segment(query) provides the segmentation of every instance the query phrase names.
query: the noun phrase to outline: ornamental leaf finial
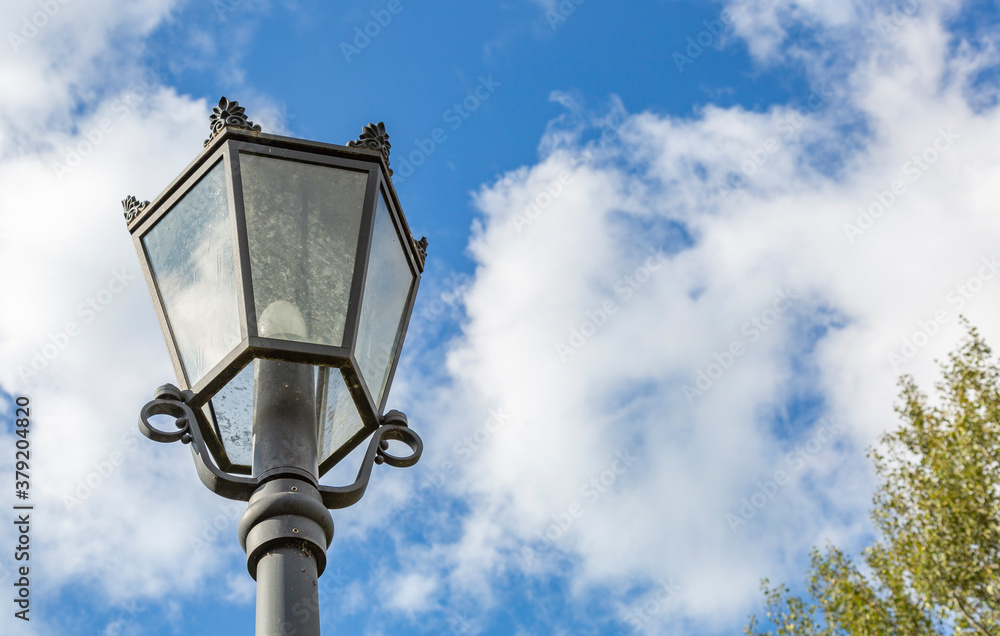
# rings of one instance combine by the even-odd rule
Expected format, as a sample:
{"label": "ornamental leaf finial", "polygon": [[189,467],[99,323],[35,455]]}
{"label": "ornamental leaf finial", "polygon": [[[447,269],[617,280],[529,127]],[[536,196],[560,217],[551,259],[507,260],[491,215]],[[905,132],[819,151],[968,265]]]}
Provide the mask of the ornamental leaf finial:
{"label": "ornamental leaf finial", "polygon": [[245,112],[245,108],[239,105],[238,101],[231,101],[223,96],[216,107],[214,107],[210,117],[211,135],[203,142],[206,146],[228,126],[257,132],[261,132],[261,126],[255,124],[249,120]]}
{"label": "ornamental leaf finial", "polygon": [[[362,133],[358,140],[353,140],[347,143],[349,147],[360,147],[374,150],[380,152],[388,165],[391,145],[389,141],[389,136],[386,131],[384,122],[380,122],[376,124],[370,123],[363,127]],[[388,175],[392,176],[393,172],[390,167]]]}
{"label": "ornamental leaf finial", "polygon": [[124,216],[127,223],[131,223],[150,203],[149,201],[139,201],[134,195],[128,195],[122,202],[124,212]]}

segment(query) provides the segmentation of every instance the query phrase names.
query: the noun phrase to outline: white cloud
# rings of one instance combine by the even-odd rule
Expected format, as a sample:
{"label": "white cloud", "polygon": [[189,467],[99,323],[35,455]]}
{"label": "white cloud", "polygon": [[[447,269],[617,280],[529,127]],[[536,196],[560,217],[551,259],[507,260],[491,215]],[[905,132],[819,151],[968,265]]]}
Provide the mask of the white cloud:
{"label": "white cloud", "polygon": [[437,582],[435,578],[426,576],[416,573],[412,573],[395,577],[386,582],[384,591],[387,597],[386,604],[391,608],[409,613],[419,612],[425,610],[428,602],[437,588]]}
{"label": "white cloud", "polygon": [[[889,35],[857,5],[774,2],[762,4],[737,27],[763,61],[790,54],[809,68],[817,94],[765,112],[707,107],[689,119],[642,113],[628,115],[605,150],[580,145],[592,117],[572,112],[550,127],[539,164],[511,171],[474,196],[482,215],[469,246],[478,272],[465,298],[467,319],[446,358],[450,380],[415,417],[441,425],[428,444],[428,471],[456,456],[455,443],[474,432],[489,409],[500,403],[516,416],[470,453],[449,487],[472,507],[458,538],[410,549],[418,571],[437,562],[452,594],[477,596],[503,573],[568,576],[579,594],[598,588],[621,600],[637,586],[655,590],[660,580],[677,580],[677,597],[651,623],[694,618],[707,630],[736,628],[757,601],[760,577],[798,581],[808,547],[829,539],[851,547],[864,537],[872,478],[862,450],[898,421],[892,410],[899,372],[914,373],[927,388],[937,378],[933,359],[945,356],[963,332],[957,317],[963,312],[996,344],[1000,333],[991,317],[1000,309],[1000,278],[994,270],[1000,194],[1000,115],[978,107],[995,87],[970,85],[977,70],[994,63],[995,43],[955,49],[943,24],[954,4],[925,2]],[[824,65],[825,52],[790,46],[783,33],[805,22],[823,43],[853,43],[854,56]],[[753,518],[734,533],[725,516],[739,513],[743,501],[753,501]],[[712,385],[689,401],[682,386],[695,384],[701,370]],[[824,440],[820,416],[830,417],[839,431],[831,443]],[[788,421],[793,404],[812,401],[819,406]],[[626,470],[614,470],[618,451],[637,458]],[[655,270],[646,259],[661,248],[669,259]],[[889,354],[910,354],[906,338],[916,343],[914,356],[895,365]],[[556,195],[553,187],[565,173],[569,183]],[[776,470],[789,479],[772,490]],[[558,100],[577,109],[576,101],[561,93]],[[860,207],[878,216],[859,220]]]}
{"label": "white cloud", "polygon": [[226,583],[227,589],[225,597],[230,602],[243,605],[252,605],[256,597],[256,585],[254,580],[241,571],[226,576]]}
{"label": "white cloud", "polygon": [[[616,603],[645,585],[653,594],[662,580],[677,581],[676,596],[648,624],[685,617],[730,629],[757,599],[757,579],[797,577],[805,549],[828,538],[849,545],[863,535],[871,481],[861,449],[897,420],[891,409],[897,373],[888,359],[920,330],[935,332],[901,368],[930,384],[934,364],[959,338],[958,305],[996,343],[1000,332],[988,319],[1000,309],[1000,280],[976,281],[1000,231],[997,139],[1000,123],[986,86],[972,87],[968,78],[996,61],[996,45],[952,47],[942,22],[955,3],[929,2],[887,35],[861,3],[755,3],[735,27],[764,64],[792,58],[809,68],[819,96],[802,115],[789,105],[758,113],[709,106],[689,119],[618,111],[604,150],[581,146],[596,118],[566,93],[555,97],[574,111],[550,125],[539,164],[512,171],[475,194],[482,218],[469,245],[478,271],[465,295],[466,323],[447,353],[447,383],[423,399],[400,372],[393,399],[421,400],[412,420],[429,422],[424,474],[436,478],[445,460],[455,467],[426,496],[459,495],[472,511],[459,522],[442,512],[434,523],[453,531],[400,549],[412,567],[381,582],[391,608],[415,614],[436,606],[445,593],[453,603],[495,603],[491,583],[506,573],[569,576],[579,597],[596,588]],[[192,560],[189,537],[204,535],[204,520],[231,514],[196,481],[187,453],[135,438],[135,414],[154,386],[173,377],[117,201],[129,193],[149,199],[187,163],[205,135],[206,104],[176,94],[134,61],[143,36],[171,14],[173,2],[74,1],[18,50],[0,47],[0,181],[0,271],[0,296],[8,303],[0,319],[0,386],[32,396],[36,471],[38,586],[95,583],[116,600],[196,588],[219,565],[241,560],[234,523],[219,532],[218,548]],[[385,521],[389,502],[406,502],[409,477],[381,471],[370,495],[337,530],[341,541]],[[780,470],[790,477],[737,533],[726,521]],[[849,40],[858,52],[838,57],[791,46],[785,34],[805,22],[838,55]],[[793,400],[819,396],[823,402],[815,417],[796,421],[793,440],[781,420]],[[17,31],[40,5],[26,1],[3,4],[0,32]],[[906,184],[880,217],[858,223],[858,207],[875,209],[896,180]],[[808,451],[823,413],[842,429],[835,441]],[[690,402],[682,388],[716,372],[721,376]],[[227,579],[232,601],[246,602],[249,583]],[[45,365],[33,378],[20,373],[38,354]],[[345,592],[346,608],[358,608],[361,587]],[[799,297],[778,313],[779,289]],[[724,187],[742,168],[747,174],[735,188]],[[275,126],[292,117],[274,105]],[[744,352],[725,363],[735,341]],[[864,230],[849,240],[845,223]],[[787,454],[802,445],[801,465]],[[926,170],[912,160],[927,151]]]}
{"label": "white cloud", "polygon": [[[108,603],[198,588],[217,567],[242,558],[235,537],[235,519],[219,541],[220,547],[193,559],[190,538],[203,535],[203,520],[219,514],[220,501],[198,483],[186,449],[160,447],[137,435],[136,413],[155,387],[174,378],[119,203],[129,193],[149,200],[199,152],[205,135],[208,104],[175,94],[156,71],[140,64],[143,38],[170,15],[176,3],[168,0],[75,2],[6,2],[0,10],[0,89],[6,97],[0,107],[0,267],[5,273],[0,282],[5,305],[0,320],[0,387],[30,398],[34,517],[32,567],[36,594],[43,595],[83,582],[105,592]],[[5,455],[0,472],[13,484],[13,466]],[[4,526],[0,536],[3,545],[13,545],[11,529]],[[25,18],[43,25],[23,32]],[[14,446],[10,435],[0,435],[4,449]],[[26,39],[10,47],[9,32]],[[36,16],[51,4],[50,18]]]}

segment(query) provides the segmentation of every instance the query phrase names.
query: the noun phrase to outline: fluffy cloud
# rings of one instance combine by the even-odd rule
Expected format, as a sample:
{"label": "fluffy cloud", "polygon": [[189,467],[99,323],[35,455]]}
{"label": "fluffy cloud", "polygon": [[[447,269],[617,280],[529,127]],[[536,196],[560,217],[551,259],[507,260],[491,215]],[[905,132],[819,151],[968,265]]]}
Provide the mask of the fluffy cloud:
{"label": "fluffy cloud", "polygon": [[[423,569],[430,553],[451,577],[450,588],[480,595],[502,575],[568,576],[579,595],[600,588],[620,603],[622,619],[668,579],[677,582],[660,610],[641,624],[653,634],[665,623],[697,619],[704,626],[732,630],[753,606],[760,577],[796,579],[809,546],[831,540],[854,546],[867,532],[865,517],[872,481],[862,450],[897,421],[892,410],[899,373],[913,373],[927,386],[935,379],[935,361],[956,344],[963,313],[995,343],[1000,332],[988,318],[1000,309],[999,217],[1000,119],[991,104],[997,88],[976,78],[996,60],[995,35],[956,36],[948,27],[955,17],[953,3],[924,2],[912,13],[887,5],[873,14],[850,4],[777,2],[736,4],[736,33],[769,65],[780,55],[807,69],[814,88],[793,102],[759,112],[708,106],[691,118],[624,112],[615,101],[599,117],[565,94],[553,96],[570,111],[549,128],[538,164],[515,170],[479,190],[474,199],[481,213],[469,247],[478,271],[465,297],[466,319],[446,358],[449,378],[422,417],[445,427],[429,445],[428,471],[451,462],[458,468],[451,490],[471,506],[458,537],[411,549]],[[785,33],[805,27],[814,31],[811,42],[833,46],[852,43],[852,54],[788,44]],[[481,425],[490,408],[510,414],[502,423]]]}
{"label": "fluffy cloud", "polygon": [[[444,350],[444,369],[421,369],[413,356],[397,376],[394,399],[414,403],[413,420],[434,423],[416,482],[383,470],[370,495],[337,530],[342,541],[405,514],[406,528],[427,519],[424,543],[394,535],[406,566],[383,577],[388,607],[410,613],[468,600],[488,607],[503,576],[566,577],[578,599],[598,590],[622,620],[654,633],[666,622],[691,620],[730,631],[756,600],[759,577],[795,578],[807,547],[829,539],[850,545],[863,536],[871,479],[861,449],[896,421],[892,409],[897,374],[911,371],[926,384],[961,332],[960,312],[998,343],[995,245],[1000,191],[996,91],[979,73],[996,62],[996,42],[984,34],[953,35],[954,2],[923,2],[912,15],[890,5],[775,1],[734,4],[734,30],[762,64],[803,64],[815,87],[792,102],[759,112],[710,106],[687,118],[628,112],[617,102],[596,110],[563,93],[553,95],[568,111],[548,128],[537,164],[514,170],[474,194],[481,216],[469,245],[477,274],[463,285],[465,314],[460,333]],[[172,375],[117,202],[129,192],[148,199],[188,162],[204,137],[207,104],[178,95],[136,61],[143,36],[171,15],[173,2],[74,2],[22,32],[46,2],[7,2],[0,11],[1,30],[24,39],[0,48],[0,270],[17,273],[0,278],[0,387],[31,396],[34,406],[38,517],[36,545],[39,593],[87,582],[105,591],[110,603],[197,587],[220,562],[239,563],[241,553],[232,538],[238,513],[196,483],[187,454],[137,440],[133,418],[151,389]],[[197,559],[190,559],[191,536],[224,538]],[[227,578],[230,599],[247,600],[246,579]],[[806,26],[815,46],[791,45],[786,34]],[[459,505],[433,506],[450,494]]]}
{"label": "fluffy cloud", "polygon": [[[5,302],[0,317],[0,386],[11,393],[30,396],[34,518],[32,565],[34,591],[38,596],[53,595],[66,585],[96,585],[109,605],[181,589],[195,590],[221,562],[240,561],[239,547],[231,540],[239,517],[197,483],[186,453],[167,452],[137,435],[135,415],[154,387],[174,377],[122,215],[120,200],[128,193],[150,198],[188,163],[204,138],[208,104],[175,94],[158,71],[141,65],[142,39],[171,14],[175,1],[161,0],[127,3],[54,0],[47,2],[6,2],[0,12],[5,42],[0,48],[0,148],[0,290]],[[193,559],[189,537],[203,537],[218,516],[229,526],[222,550],[212,549]],[[13,465],[5,456],[0,472],[13,484]],[[3,545],[15,544],[7,523],[0,532]],[[12,449],[10,434],[2,434],[0,444]],[[3,580],[14,572],[7,562]]]}

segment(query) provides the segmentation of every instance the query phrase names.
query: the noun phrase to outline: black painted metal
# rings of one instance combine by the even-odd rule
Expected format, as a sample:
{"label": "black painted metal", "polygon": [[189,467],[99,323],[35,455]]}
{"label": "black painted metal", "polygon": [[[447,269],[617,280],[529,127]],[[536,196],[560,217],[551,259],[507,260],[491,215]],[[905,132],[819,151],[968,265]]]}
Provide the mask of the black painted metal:
{"label": "black painted metal", "polygon": [[420,238],[420,240],[416,242],[417,253],[420,258],[421,264],[425,263],[427,254],[427,249],[429,244],[428,240],[426,236]]}
{"label": "black painted metal", "polygon": [[[176,347],[172,329],[164,308],[159,288],[151,269],[148,255],[142,240],[168,212],[221,160],[223,153],[213,146],[212,152],[203,153],[201,160],[193,163],[187,168],[186,181],[182,183],[180,178],[173,183],[159,196],[147,205],[140,206],[138,214],[128,225],[152,299],[178,380],[184,389],[192,388],[188,381]],[[203,382],[210,382],[215,376],[214,369]],[[215,367],[223,372],[227,367]]]}
{"label": "black painted metal", "polygon": [[[154,399],[141,408],[138,425],[141,433],[154,441],[167,443],[177,441],[191,445],[197,473],[203,484],[211,491],[226,498],[245,501],[249,500],[258,485],[255,479],[235,476],[224,472],[216,466],[209,452],[200,428],[196,423],[195,412],[187,401],[191,396],[190,392],[183,392],[175,386],[168,384],[157,389]],[[156,415],[165,415],[175,418],[176,431],[162,431],[149,422],[149,418]]]}
{"label": "black painted metal", "polygon": [[[189,403],[193,396],[192,392],[182,392],[177,387],[167,384],[157,390],[155,399],[145,405],[140,412],[139,430],[147,437],[155,441],[167,443],[177,441],[191,444],[197,471],[203,483],[215,493],[230,499],[247,501],[262,482],[257,478],[240,477],[223,472],[214,463],[198,426],[190,426],[196,415]],[[367,487],[374,464],[384,464],[395,467],[408,467],[416,464],[422,454],[423,444],[418,434],[408,427],[406,416],[395,409],[383,416],[381,425],[375,430],[354,482],[344,486],[318,485],[318,491],[326,508],[337,509],[349,507],[361,499]],[[178,431],[164,431],[153,426],[148,419],[155,415],[167,415],[175,418]],[[400,441],[409,447],[410,455],[396,456],[386,452],[390,440]],[[304,471],[298,476],[303,476],[309,472]]]}
{"label": "black painted metal", "polygon": [[134,195],[128,195],[122,202],[124,211],[123,213],[127,223],[128,223],[135,219],[150,203],[149,201],[139,201]]}
{"label": "black painted metal", "polygon": [[317,566],[313,554],[306,549],[292,545],[283,545],[270,549],[261,559],[257,569],[256,636],[321,636],[320,621]]}
{"label": "black painted metal", "polygon": [[[408,427],[405,415],[396,411],[381,415],[399,356],[426,257],[427,240],[414,241],[389,176],[389,138],[382,123],[365,127],[359,140],[340,146],[265,134],[249,120],[239,103],[222,98],[211,116],[211,134],[199,156],[151,203],[129,196],[122,204],[181,387],[162,385],[140,412],[139,430],[153,441],[190,444],[198,476],[205,486],[222,497],[250,502],[237,531],[247,555],[248,570],[258,583],[257,636],[319,636],[318,578],[326,567],[326,551],[333,537],[333,522],[328,509],[346,508],[362,499],[375,464],[408,467],[419,461],[423,446],[420,437]],[[239,157],[241,151],[368,172],[369,176],[344,341],[340,348],[261,337],[257,330]],[[233,235],[242,341],[193,387],[185,376],[142,241],[144,235],[221,160],[225,162]],[[358,374],[354,352],[377,201],[384,196],[414,276],[382,402],[377,405]],[[254,449],[252,476],[229,461],[211,416],[202,409],[231,379],[255,359],[258,366],[255,382]],[[340,369],[366,426],[321,466],[317,466],[318,416],[313,370],[304,364]],[[320,485],[317,479],[370,435],[370,440],[354,483],[343,486]],[[150,420],[156,416],[174,417],[176,431],[157,428]],[[398,457],[387,452],[392,439],[408,445],[411,454]]]}
{"label": "black painted metal", "polygon": [[[359,501],[367,488],[374,464],[384,464],[396,467],[410,467],[420,459],[423,446],[420,437],[408,428],[407,417],[398,411],[388,412],[372,437],[355,482],[346,486],[335,487],[315,484],[315,453],[301,465],[292,465],[295,449],[315,444],[315,433],[293,423],[291,432],[280,425],[289,422],[280,411],[280,405],[292,403],[297,411],[296,400],[277,396],[265,397],[270,406],[259,414],[275,424],[257,431],[258,437],[255,449],[262,444],[283,446],[286,440],[293,453],[282,457],[282,466],[250,478],[228,475],[217,468],[208,452],[199,427],[192,424],[196,415],[187,401],[193,394],[168,384],[157,389],[155,399],[146,404],[140,412],[139,429],[147,438],[164,443],[178,441],[191,445],[198,475],[209,490],[231,499],[250,501],[238,527],[239,540],[247,555],[247,569],[257,582],[257,636],[320,636],[317,579],[326,568],[326,550],[333,538],[334,526],[328,509],[345,508]],[[175,418],[175,431],[156,428],[149,420],[157,414]],[[387,453],[389,440],[403,441],[410,449],[410,455],[398,456]],[[283,363],[277,363],[270,377],[280,382],[284,374]],[[292,384],[297,380],[285,374],[284,379]],[[273,456],[265,453],[265,462]]]}
{"label": "black painted metal", "polygon": [[[407,430],[405,416],[394,413],[372,441],[355,484],[343,488],[317,487],[317,433],[313,371],[311,367],[273,360],[260,360],[257,369],[254,423],[254,474],[259,486],[240,522],[238,530],[241,545],[247,553],[247,569],[257,582],[256,636],[320,636],[318,578],[326,568],[326,550],[333,538],[334,526],[328,508],[354,504],[365,492],[374,463],[405,466],[418,459],[421,447],[418,437],[401,433]],[[401,458],[386,454],[388,439],[410,440],[413,456]]]}
{"label": "black painted metal", "polygon": [[318,578],[326,567],[326,550],[333,538],[334,526],[329,512],[323,505],[318,490],[309,482],[294,477],[269,480],[255,492],[238,526],[239,540],[247,555],[247,569],[257,582],[257,609],[256,636],[319,636]]}
{"label": "black painted metal", "polygon": [[[356,479],[352,485],[336,487],[321,485],[319,489],[326,507],[332,509],[339,509],[349,507],[361,499],[369,482],[373,465],[383,463],[396,467],[406,467],[414,465],[422,454],[423,445],[419,436],[405,425],[385,424],[376,430],[370,442]],[[404,443],[411,449],[411,454],[403,457],[387,454],[388,440],[396,440]],[[391,411],[386,417],[386,421],[392,421],[391,416],[402,416],[404,423],[406,417],[397,411]]]}
{"label": "black painted metal", "polygon": [[[362,132],[358,140],[348,141],[348,147],[362,147],[374,150],[380,152],[384,158],[388,168],[391,145],[383,121],[376,124],[370,123],[362,128]],[[390,168],[387,173],[391,176],[393,172]]]}
{"label": "black painted metal", "polygon": [[260,483],[277,476],[296,474],[318,485],[317,421],[316,417],[314,369],[310,366],[274,360],[259,360],[255,371],[253,429],[253,473]]}
{"label": "black painted metal", "polygon": [[205,140],[204,145],[209,145],[214,137],[221,133],[227,127],[231,127],[253,131],[260,132],[262,128],[249,120],[245,112],[245,108],[239,105],[238,101],[231,101],[223,96],[216,107],[214,107],[210,119],[211,135]]}
{"label": "black painted metal", "polygon": [[[254,333],[256,329],[256,318],[252,287],[248,283],[252,280],[249,273],[249,249],[246,243],[247,237],[242,192],[242,181],[237,154],[232,144],[226,144],[223,148],[226,176],[226,183],[229,206],[230,227],[232,232],[233,254],[238,283],[236,287],[241,337],[244,342],[251,332],[250,323],[252,322]],[[248,311],[254,314],[248,317]],[[247,298],[248,293],[251,297]]]}
{"label": "black painted metal", "polygon": [[[367,263],[369,258],[373,233],[377,199],[380,195],[379,182],[377,171],[371,171],[367,182],[364,206],[366,213],[362,217],[360,225],[358,241],[356,245],[356,258],[358,263]],[[355,267],[350,299],[345,324],[344,344],[350,351],[354,351],[357,340],[360,320],[361,306],[367,274],[367,267]]]}

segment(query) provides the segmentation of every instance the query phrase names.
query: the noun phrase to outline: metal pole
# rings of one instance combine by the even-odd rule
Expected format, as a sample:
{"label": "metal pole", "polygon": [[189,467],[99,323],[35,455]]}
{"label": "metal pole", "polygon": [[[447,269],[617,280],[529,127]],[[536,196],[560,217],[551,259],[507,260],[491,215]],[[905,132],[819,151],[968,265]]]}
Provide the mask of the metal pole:
{"label": "metal pole", "polygon": [[275,548],[268,552],[259,562],[257,568],[258,591],[256,619],[256,636],[279,634],[284,635],[312,636],[320,634],[320,629],[317,581],[318,577],[316,560],[309,551],[296,547],[287,546]]}
{"label": "metal pole", "polygon": [[249,507],[242,517],[238,529],[241,545],[247,553],[248,570],[257,582],[256,636],[320,636],[318,578],[326,567],[326,550],[333,536],[333,522],[317,488],[318,459],[314,369],[309,365],[259,359],[256,369],[254,408],[254,474],[261,484],[250,500]]}

